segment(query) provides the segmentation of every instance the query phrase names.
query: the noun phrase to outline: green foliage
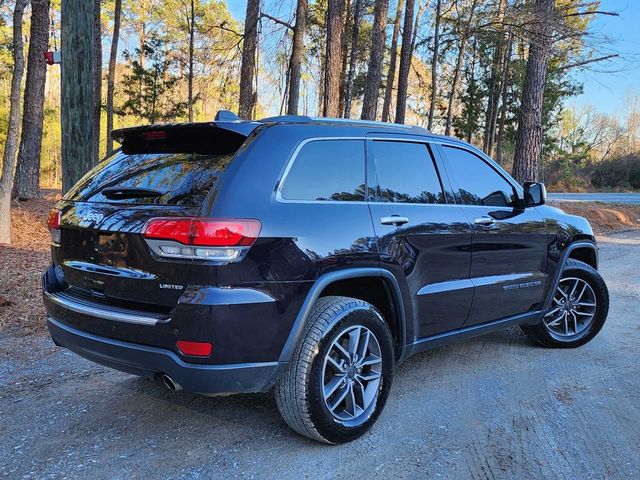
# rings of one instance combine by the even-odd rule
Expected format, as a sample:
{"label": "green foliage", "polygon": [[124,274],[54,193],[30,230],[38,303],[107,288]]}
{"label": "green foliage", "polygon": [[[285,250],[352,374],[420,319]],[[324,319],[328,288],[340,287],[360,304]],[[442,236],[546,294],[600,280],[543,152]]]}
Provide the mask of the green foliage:
{"label": "green foliage", "polygon": [[162,40],[153,34],[141,47],[135,49],[135,56],[125,50],[124,55],[129,71],[124,77],[122,90],[125,100],[122,105],[118,107],[117,113],[121,115],[132,115],[151,123],[170,121],[184,115],[187,104],[183,101],[177,100],[172,91],[180,77],[173,73],[174,61],[167,54]]}
{"label": "green foliage", "polygon": [[640,155],[636,154],[614,159],[604,161],[596,168],[591,179],[592,186],[601,189],[609,189],[616,188],[640,190]]}

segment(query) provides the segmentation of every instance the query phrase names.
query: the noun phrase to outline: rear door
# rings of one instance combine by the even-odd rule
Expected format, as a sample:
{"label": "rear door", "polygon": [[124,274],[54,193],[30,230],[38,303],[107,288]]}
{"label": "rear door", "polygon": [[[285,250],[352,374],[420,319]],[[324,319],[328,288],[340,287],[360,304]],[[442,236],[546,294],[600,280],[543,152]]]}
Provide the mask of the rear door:
{"label": "rear door", "polygon": [[471,262],[471,229],[462,210],[452,202],[448,179],[440,176],[436,167],[437,160],[430,145],[425,140],[403,141],[395,139],[371,138],[368,142],[368,183],[376,193],[370,207],[377,235],[381,266],[393,272],[397,278],[406,280],[402,286],[406,291],[405,298],[411,299],[415,325],[407,325],[409,338],[418,339],[460,327],[466,319],[471,305],[473,289],[469,281]]}
{"label": "rear door", "polygon": [[[198,141],[196,131],[187,132],[175,130],[149,130],[123,137],[124,148],[92,169],[61,201],[61,242],[53,251],[54,263],[59,266],[71,293],[89,300],[116,302],[120,306],[136,309],[170,312],[189,282],[191,261],[162,259],[153,254],[141,234],[143,227],[150,218],[159,217],[197,216],[202,202],[233,157],[233,147],[222,142],[217,146]],[[214,130],[210,125],[204,132]]]}
{"label": "rear door", "polygon": [[547,279],[546,269],[547,231],[545,221],[535,208],[523,208],[516,183],[491,162],[469,149],[451,145],[442,145],[448,173],[456,189],[457,200],[473,228],[471,279],[475,286],[473,304],[466,325],[478,324],[520,314],[540,308]]}

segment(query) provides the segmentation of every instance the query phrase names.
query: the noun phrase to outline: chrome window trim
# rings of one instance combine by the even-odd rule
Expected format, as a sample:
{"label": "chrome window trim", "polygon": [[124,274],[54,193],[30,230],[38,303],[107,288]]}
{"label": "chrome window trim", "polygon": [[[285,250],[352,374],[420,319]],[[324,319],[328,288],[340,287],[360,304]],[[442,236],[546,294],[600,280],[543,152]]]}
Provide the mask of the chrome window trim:
{"label": "chrome window trim", "polygon": [[[316,141],[357,140],[366,141],[366,136],[354,137],[346,137],[312,137],[305,139],[298,144],[287,162],[287,164],[278,182],[275,197],[276,201],[280,203],[295,203],[332,204],[367,204],[367,201],[350,201],[320,200],[306,200],[286,199],[282,197],[282,190],[290,171],[302,148],[309,143]],[[366,164],[365,165],[365,182],[366,180]],[[366,152],[363,158],[366,162]]]}
{"label": "chrome window trim", "polygon": [[[462,149],[488,163],[491,168],[514,188],[518,194],[523,194],[523,189],[499,164],[471,145],[426,136],[422,138],[392,136],[380,136],[376,133],[372,135],[358,136],[340,136],[312,137],[302,140],[296,147],[287,161],[285,168],[278,181],[274,199],[279,203],[339,205],[347,204],[356,205],[360,204],[371,205],[416,205],[437,207],[446,206],[487,208],[486,206],[478,205],[464,205],[456,203],[429,204],[425,203],[387,202],[367,201],[346,201],[324,200],[304,200],[286,199],[282,197],[282,189],[289,173],[300,151],[306,144],[316,141],[353,140],[374,141],[390,141],[429,144],[434,144]],[[495,208],[514,208],[505,206]]]}

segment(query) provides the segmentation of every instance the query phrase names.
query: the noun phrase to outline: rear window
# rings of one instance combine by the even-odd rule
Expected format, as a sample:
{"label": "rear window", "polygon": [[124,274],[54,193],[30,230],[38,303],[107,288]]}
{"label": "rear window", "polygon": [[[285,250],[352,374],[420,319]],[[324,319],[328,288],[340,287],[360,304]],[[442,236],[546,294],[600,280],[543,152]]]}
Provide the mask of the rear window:
{"label": "rear window", "polygon": [[80,180],[64,198],[68,200],[94,202],[200,206],[213,185],[231,161],[233,154],[216,155],[195,153],[135,153],[129,155],[119,152],[99,164]]}
{"label": "rear window", "polygon": [[303,146],[294,160],[285,180],[281,193],[283,199],[292,200],[335,201],[363,201],[365,186],[365,169],[364,140],[319,140],[307,143]]}

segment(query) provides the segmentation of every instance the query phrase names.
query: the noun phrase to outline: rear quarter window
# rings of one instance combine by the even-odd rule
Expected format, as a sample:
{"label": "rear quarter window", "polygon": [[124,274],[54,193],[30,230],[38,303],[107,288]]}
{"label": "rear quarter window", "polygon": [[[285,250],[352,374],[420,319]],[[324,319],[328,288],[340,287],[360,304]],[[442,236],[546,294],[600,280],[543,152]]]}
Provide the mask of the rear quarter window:
{"label": "rear quarter window", "polygon": [[[119,152],[99,164],[80,180],[66,196],[65,200],[93,202],[199,206],[230,162],[234,154],[213,155],[194,153],[137,153],[129,155]],[[106,196],[105,193],[119,188],[131,192],[120,197]],[[130,193],[136,191],[148,190],[153,192],[153,196],[137,196]]]}
{"label": "rear quarter window", "polygon": [[314,140],[304,145],[297,154],[284,179],[281,191],[281,197],[286,200],[319,201],[365,201],[365,167],[364,140]]}

